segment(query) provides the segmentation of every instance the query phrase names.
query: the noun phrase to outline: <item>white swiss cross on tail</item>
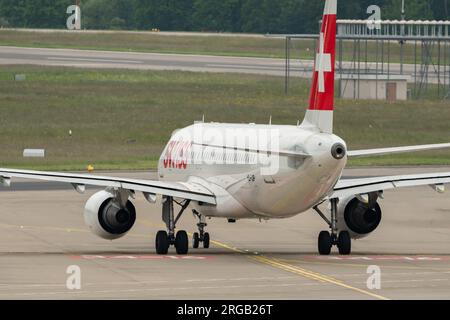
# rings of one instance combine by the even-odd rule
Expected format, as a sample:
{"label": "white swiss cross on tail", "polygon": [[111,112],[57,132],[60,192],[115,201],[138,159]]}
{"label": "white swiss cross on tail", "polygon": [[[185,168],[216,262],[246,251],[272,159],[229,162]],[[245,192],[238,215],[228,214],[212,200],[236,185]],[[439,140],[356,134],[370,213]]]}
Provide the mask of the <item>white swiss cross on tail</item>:
{"label": "white swiss cross on tail", "polygon": [[315,72],[318,72],[318,81],[319,87],[318,91],[322,93],[325,92],[325,72],[330,72],[332,71],[331,60],[331,54],[325,53],[324,50],[324,33],[320,33],[319,53],[317,54],[316,55]]}
{"label": "white swiss cross on tail", "polygon": [[333,123],[334,93],[335,79],[334,80],[335,68],[336,34],[337,6],[337,0],[326,0],[316,57],[314,68],[309,105],[305,118],[302,126],[327,133],[332,133]]}

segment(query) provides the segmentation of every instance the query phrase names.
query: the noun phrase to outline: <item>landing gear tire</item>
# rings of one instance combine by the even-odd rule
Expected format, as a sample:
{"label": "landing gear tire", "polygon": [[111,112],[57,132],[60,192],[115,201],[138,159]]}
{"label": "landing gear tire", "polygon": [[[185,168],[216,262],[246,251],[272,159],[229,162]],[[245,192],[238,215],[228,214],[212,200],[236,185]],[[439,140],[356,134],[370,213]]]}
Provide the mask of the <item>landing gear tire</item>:
{"label": "landing gear tire", "polygon": [[176,235],[175,242],[175,246],[177,254],[182,255],[186,255],[188,252],[189,245],[188,236],[186,232],[187,231],[178,231]]}
{"label": "landing gear tire", "polygon": [[332,243],[332,239],[330,233],[327,231],[321,231],[318,238],[318,250],[320,255],[328,255],[331,253]]}
{"label": "landing gear tire", "polygon": [[156,253],[160,255],[164,255],[168,253],[169,245],[170,247],[169,239],[168,235],[166,231],[159,231],[156,236],[155,245],[156,249]]}
{"label": "landing gear tire", "polygon": [[204,230],[207,225],[206,220],[206,216],[202,215],[195,210],[192,210],[193,214],[199,219],[199,223],[197,225],[199,232],[194,233],[193,237],[194,241],[193,246],[195,247],[193,248],[198,248],[200,242],[203,243],[203,248],[208,249],[210,245],[210,235]]}
{"label": "landing gear tire", "polygon": [[193,248],[195,249],[199,248],[200,238],[199,233],[195,232],[193,235]]}
{"label": "landing gear tire", "polygon": [[344,255],[349,255],[351,252],[351,239],[350,235],[348,231],[341,231],[339,234],[337,244],[339,252],[339,254]]}
{"label": "landing gear tire", "polygon": [[203,246],[206,250],[207,249],[210,247],[210,237],[209,233],[205,233],[204,235],[203,242]]}
{"label": "landing gear tire", "polygon": [[330,219],[320,210],[319,206],[321,203],[317,205],[313,208],[326,223],[327,223],[331,230],[331,233],[327,231],[323,231],[319,234],[318,243],[318,250],[321,255],[330,255],[332,246],[337,245],[340,255],[350,255],[351,251],[351,239],[349,231],[343,231],[339,232],[338,227],[338,205],[339,199],[334,198],[329,200],[331,208],[330,213]]}
{"label": "landing gear tire", "polygon": [[[162,207],[162,219],[166,226],[168,231],[158,231],[156,238],[156,250],[157,254],[163,255],[167,254],[170,246],[174,245],[176,249],[177,254],[183,255],[188,253],[189,246],[189,242],[188,237],[186,231],[180,231],[175,234],[176,225],[183,213],[190,204],[190,200],[186,200],[183,202],[178,202],[173,199],[173,197],[168,196],[163,198]],[[174,209],[174,203],[180,206],[181,208],[177,216],[175,218]]]}

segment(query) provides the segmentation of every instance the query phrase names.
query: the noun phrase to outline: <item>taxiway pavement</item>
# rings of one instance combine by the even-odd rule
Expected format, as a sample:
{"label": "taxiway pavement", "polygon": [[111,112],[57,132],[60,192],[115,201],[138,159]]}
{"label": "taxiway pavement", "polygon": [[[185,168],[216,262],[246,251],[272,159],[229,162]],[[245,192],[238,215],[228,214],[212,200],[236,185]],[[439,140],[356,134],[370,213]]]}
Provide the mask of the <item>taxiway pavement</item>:
{"label": "taxiway pavement", "polygon": [[[285,59],[237,57],[200,55],[144,53],[62,49],[31,48],[0,46],[0,65],[24,65],[61,66],[71,67],[105,69],[161,70],[172,70],[198,72],[236,73],[278,76],[285,76]],[[306,60],[292,59],[290,63],[290,76],[311,79],[314,64],[313,60]],[[427,73],[429,83],[449,83],[448,74],[442,70],[439,78],[435,69],[430,67]],[[406,76],[410,76],[409,82],[415,82],[414,73],[416,69],[413,64],[404,64],[403,71]],[[383,68],[389,68],[391,75],[400,74],[400,64],[396,63],[383,64]],[[354,62],[343,62],[344,73],[352,73]],[[382,69],[381,64],[369,63],[363,66],[373,72],[377,68]]]}
{"label": "taxiway pavement", "polygon": [[[88,198],[95,190],[89,189],[84,196],[60,185],[24,181],[19,179],[11,191],[0,188],[0,299],[198,299],[450,299],[450,194],[438,194],[428,187],[405,189],[386,192],[385,199],[381,201],[384,216],[381,226],[368,238],[353,242],[353,255],[344,257],[335,253],[327,257],[316,255],[316,239],[319,231],[327,229],[324,222],[311,211],[290,219],[265,222],[245,220],[232,224],[220,219],[207,221],[213,242],[210,249],[191,250],[188,256],[177,256],[172,248],[168,256],[154,255],[154,236],[159,229],[163,229],[159,205],[149,205],[140,194],[135,201],[138,214],[137,223],[128,236],[113,242],[103,240],[90,233],[83,221],[83,207]],[[426,168],[417,169],[361,169],[347,170],[345,176],[366,176],[438,171],[449,171],[449,168]],[[81,272],[81,290],[69,290],[66,286],[68,266],[79,265]],[[368,266],[378,266],[381,271],[381,290],[367,288]],[[179,228],[194,233],[196,220],[188,212],[181,220]],[[154,178],[154,173],[134,172],[130,173],[104,173],[129,177]]]}

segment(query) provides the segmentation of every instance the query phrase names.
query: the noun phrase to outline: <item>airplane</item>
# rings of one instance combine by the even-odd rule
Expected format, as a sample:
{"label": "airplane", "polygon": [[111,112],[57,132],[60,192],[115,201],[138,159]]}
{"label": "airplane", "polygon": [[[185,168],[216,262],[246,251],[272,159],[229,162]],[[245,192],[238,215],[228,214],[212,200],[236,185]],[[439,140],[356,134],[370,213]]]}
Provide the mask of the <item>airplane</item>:
{"label": "airplane", "polygon": [[[78,174],[7,169],[0,169],[0,184],[10,187],[12,178],[21,178],[70,183],[78,193],[84,193],[87,184],[105,189],[96,193],[87,201],[84,212],[85,223],[95,235],[108,240],[118,239],[126,235],[132,228],[136,220],[136,210],[132,202],[138,191],[151,203],[162,202],[162,218],[167,230],[158,231],[155,240],[156,253],[162,255],[168,254],[169,248],[174,245],[177,255],[189,254],[189,241],[187,231],[176,229],[177,223],[187,209],[191,210],[198,220],[198,232],[193,233],[192,248],[210,248],[210,234],[205,231],[207,218],[224,218],[231,222],[241,219],[255,219],[264,220],[289,218],[313,209],[327,224],[328,230],[318,233],[318,253],[328,256],[335,245],[341,255],[350,255],[352,240],[366,237],[376,230],[382,219],[380,201],[385,190],[406,187],[429,185],[439,192],[443,192],[446,184],[450,183],[450,172],[350,179],[341,178],[349,158],[392,154],[450,148],[450,143],[363,150],[348,150],[345,141],[333,133],[337,0],[326,0],[315,64],[309,104],[304,120],[295,125],[205,123],[201,121],[173,133],[158,162],[158,180],[127,179],[97,176],[89,174]],[[329,204],[325,211],[319,207],[323,204]]]}

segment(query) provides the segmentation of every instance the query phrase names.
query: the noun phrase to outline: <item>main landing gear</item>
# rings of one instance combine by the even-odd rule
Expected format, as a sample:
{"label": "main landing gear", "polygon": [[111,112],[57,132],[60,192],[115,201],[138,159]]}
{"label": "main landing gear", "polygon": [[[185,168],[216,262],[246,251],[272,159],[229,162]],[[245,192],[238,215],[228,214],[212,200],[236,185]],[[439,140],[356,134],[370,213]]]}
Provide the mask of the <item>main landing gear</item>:
{"label": "main landing gear", "polygon": [[[158,231],[155,240],[156,253],[160,255],[164,255],[168,253],[170,246],[174,246],[178,255],[186,255],[189,250],[189,241],[187,231],[182,230],[175,232],[177,222],[178,222],[184,212],[190,204],[190,200],[186,200],[180,203],[174,200],[173,197],[163,197],[162,218],[166,225],[168,231]],[[210,244],[210,234],[204,231],[204,230],[207,225],[205,221],[205,217],[193,209],[194,216],[195,214],[200,221],[197,225],[199,232],[193,233],[193,248],[199,248],[200,243],[202,243],[204,248],[209,248]],[[174,203],[180,206],[181,208],[177,216],[174,215]]]}
{"label": "main landing gear", "polygon": [[342,231],[338,233],[337,224],[338,223],[337,210],[338,199],[330,199],[331,207],[331,221],[325,216],[317,206],[314,207],[314,209],[330,227],[331,231],[324,231],[320,232],[318,239],[318,250],[321,255],[330,255],[332,246],[335,245],[338,247],[339,254],[344,255],[349,255],[351,252],[351,239],[350,235],[348,231]]}
{"label": "main landing gear", "polygon": [[199,223],[197,225],[199,232],[195,232],[193,235],[193,247],[194,249],[199,248],[200,242],[203,243],[203,248],[208,249],[210,245],[210,237],[209,233],[203,231],[207,224],[205,221],[205,217],[197,212],[197,211],[193,210],[193,214],[199,219]]}
{"label": "main landing gear", "polygon": [[[156,236],[155,246],[157,254],[163,255],[167,254],[170,246],[175,246],[177,254],[181,255],[185,255],[188,253],[189,243],[188,236],[185,230],[181,230],[175,233],[176,224],[181,217],[183,213],[190,204],[190,200],[186,200],[182,203],[175,202],[172,197],[164,197],[163,200],[162,219],[166,224],[168,231],[159,231]],[[174,212],[174,202],[182,208],[175,219]]]}

